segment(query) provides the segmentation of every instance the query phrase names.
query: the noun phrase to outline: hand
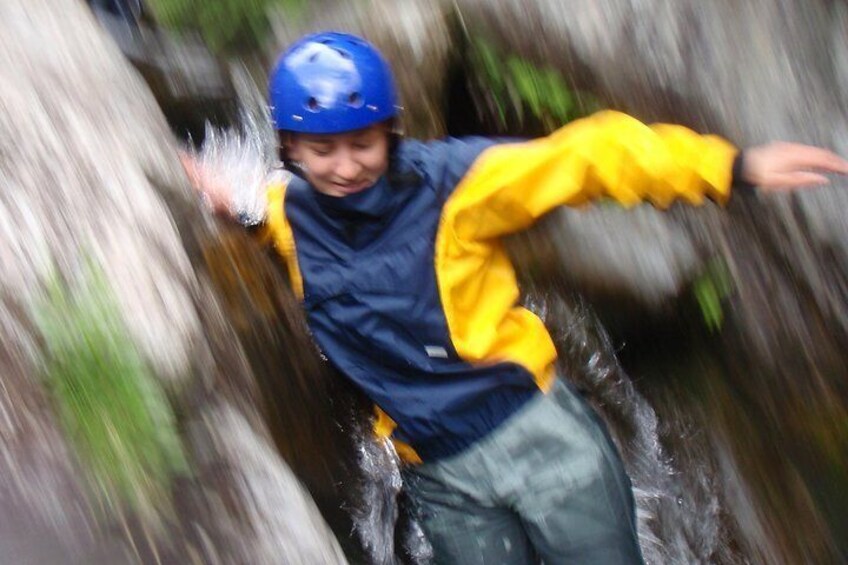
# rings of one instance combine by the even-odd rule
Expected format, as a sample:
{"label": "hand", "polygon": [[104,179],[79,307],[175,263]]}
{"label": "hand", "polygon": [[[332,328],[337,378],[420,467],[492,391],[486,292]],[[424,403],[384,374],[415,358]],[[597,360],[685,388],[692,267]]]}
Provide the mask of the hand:
{"label": "hand", "polygon": [[821,172],[848,174],[848,162],[832,152],[818,147],[794,143],[776,142],[766,145],[758,146],[745,150],[743,156],[742,180],[768,191],[787,191],[806,186],[814,186],[826,184],[830,181]]}
{"label": "hand", "polygon": [[193,155],[181,150],[179,154],[180,160],[192,186],[203,198],[208,207],[215,213],[232,216],[231,206],[233,200],[232,189],[212,171],[207,168]]}

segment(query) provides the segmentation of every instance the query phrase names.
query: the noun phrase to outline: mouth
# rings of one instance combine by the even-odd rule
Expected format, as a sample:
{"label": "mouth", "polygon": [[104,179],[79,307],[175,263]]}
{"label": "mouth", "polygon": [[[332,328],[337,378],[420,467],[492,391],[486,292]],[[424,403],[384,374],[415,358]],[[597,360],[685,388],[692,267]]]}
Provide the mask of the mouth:
{"label": "mouth", "polygon": [[346,195],[356,193],[366,189],[372,185],[369,181],[358,181],[360,182],[346,183],[333,183],[333,184],[337,191],[341,193]]}

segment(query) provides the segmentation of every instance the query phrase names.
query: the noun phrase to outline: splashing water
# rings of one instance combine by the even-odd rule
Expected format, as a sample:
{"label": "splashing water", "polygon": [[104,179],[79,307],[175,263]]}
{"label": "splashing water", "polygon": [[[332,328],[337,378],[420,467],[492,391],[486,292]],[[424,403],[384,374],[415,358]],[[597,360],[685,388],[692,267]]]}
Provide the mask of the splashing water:
{"label": "splashing water", "polygon": [[[663,446],[664,434],[656,413],[646,399],[636,389],[616,358],[615,350],[608,336],[588,307],[580,302],[566,299],[567,293],[548,292],[543,295],[533,292],[527,303],[553,328],[562,366],[561,371],[581,389],[608,425],[621,453],[633,484],[640,542],[646,562],[654,564],[713,562],[718,555],[723,561],[739,562],[742,558],[726,545],[715,472],[705,461],[706,453],[694,453],[689,456],[695,464],[686,468],[686,473],[668,454]],[[682,437],[679,441],[686,444],[688,438]]]}
{"label": "splashing water", "polygon": [[196,179],[205,187],[204,198],[210,206],[213,199],[225,201],[229,213],[246,226],[258,225],[264,218],[266,204],[263,191],[271,183],[288,175],[276,163],[274,138],[264,117],[245,112],[239,129],[221,129],[207,124],[205,142],[199,150],[189,150],[197,165],[194,174],[202,178]]}

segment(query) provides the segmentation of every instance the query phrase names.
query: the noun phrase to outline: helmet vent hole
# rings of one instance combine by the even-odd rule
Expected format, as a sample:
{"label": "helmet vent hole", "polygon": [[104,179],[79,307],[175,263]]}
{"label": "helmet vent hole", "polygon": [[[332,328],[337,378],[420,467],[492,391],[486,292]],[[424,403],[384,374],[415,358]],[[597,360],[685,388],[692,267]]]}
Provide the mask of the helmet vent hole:
{"label": "helmet vent hole", "polygon": [[352,58],[351,54],[349,52],[338,49],[334,50],[343,58],[349,60],[353,59]]}
{"label": "helmet vent hole", "polygon": [[314,112],[319,110],[320,108],[320,104],[316,98],[314,97],[310,97],[307,101],[306,105],[307,109]]}
{"label": "helmet vent hole", "polygon": [[359,108],[363,106],[364,101],[362,95],[358,92],[354,92],[349,95],[348,100],[348,105],[355,108]]}
{"label": "helmet vent hole", "polygon": [[316,52],[309,57],[309,62],[312,63],[316,62],[319,56],[319,53]]}

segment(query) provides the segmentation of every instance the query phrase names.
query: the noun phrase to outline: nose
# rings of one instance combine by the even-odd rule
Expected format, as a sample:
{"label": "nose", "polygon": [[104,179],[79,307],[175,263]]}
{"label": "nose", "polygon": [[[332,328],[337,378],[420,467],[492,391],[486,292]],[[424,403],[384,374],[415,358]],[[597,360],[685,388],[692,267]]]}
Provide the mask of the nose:
{"label": "nose", "polygon": [[338,178],[343,181],[352,181],[357,179],[362,169],[362,167],[350,151],[345,151],[339,155],[339,157],[336,163],[335,173]]}

